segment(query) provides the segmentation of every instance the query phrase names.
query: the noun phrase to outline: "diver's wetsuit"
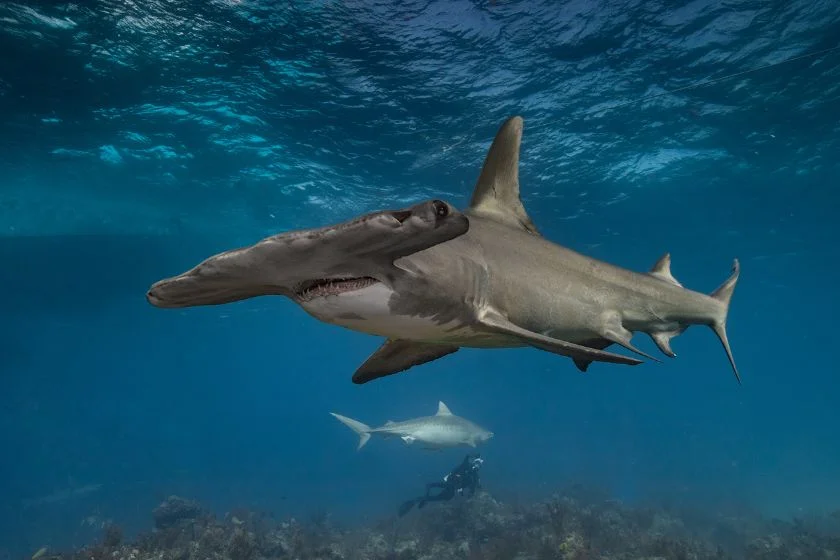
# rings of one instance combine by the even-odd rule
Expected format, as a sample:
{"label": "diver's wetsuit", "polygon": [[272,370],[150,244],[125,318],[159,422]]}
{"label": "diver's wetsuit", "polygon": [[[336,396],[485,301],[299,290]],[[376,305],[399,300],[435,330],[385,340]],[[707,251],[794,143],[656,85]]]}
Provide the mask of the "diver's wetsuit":
{"label": "diver's wetsuit", "polygon": [[[425,496],[406,501],[399,507],[399,516],[403,516],[415,506],[421,509],[427,502],[436,501],[447,501],[451,499],[457,494],[463,494],[466,490],[470,490],[470,496],[474,495],[476,491],[480,486],[478,471],[483,461],[478,454],[472,456],[468,454],[459,466],[447,475],[442,482],[434,482],[426,484],[426,492]],[[429,494],[432,489],[441,489],[436,495]]]}

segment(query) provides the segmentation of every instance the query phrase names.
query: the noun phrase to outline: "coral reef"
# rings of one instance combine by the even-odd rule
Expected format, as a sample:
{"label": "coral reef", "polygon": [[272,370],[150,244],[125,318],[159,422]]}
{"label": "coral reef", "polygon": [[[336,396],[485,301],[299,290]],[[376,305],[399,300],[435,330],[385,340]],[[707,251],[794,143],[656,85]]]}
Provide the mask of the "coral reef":
{"label": "coral reef", "polygon": [[384,520],[373,527],[337,528],[325,513],[302,523],[294,519],[280,520],[256,512],[236,511],[219,518],[201,508],[196,502],[172,496],[153,511],[154,529],[126,544],[118,527],[107,526],[100,542],[82,549],[51,556],[63,560],[457,560],[713,560],[731,559],[764,560],[840,560],[840,518],[832,518],[788,521],[679,515],[662,509],[629,507],[611,499],[581,498],[571,491],[537,504],[516,506],[500,503],[484,491],[474,497],[430,506],[405,518]]}
{"label": "coral reef", "polygon": [[202,515],[203,512],[201,506],[196,502],[176,496],[170,496],[153,511],[154,526],[158,529],[164,529],[176,526],[180,523],[192,520]]}

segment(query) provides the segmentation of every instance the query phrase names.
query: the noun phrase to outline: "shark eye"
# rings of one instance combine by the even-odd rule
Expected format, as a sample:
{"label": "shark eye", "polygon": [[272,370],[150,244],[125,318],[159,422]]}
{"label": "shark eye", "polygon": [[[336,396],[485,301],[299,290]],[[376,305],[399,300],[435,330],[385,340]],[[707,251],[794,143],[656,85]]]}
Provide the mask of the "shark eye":
{"label": "shark eye", "polygon": [[446,204],[439,200],[434,200],[432,203],[434,207],[435,213],[439,218],[445,218],[449,214],[449,210]]}

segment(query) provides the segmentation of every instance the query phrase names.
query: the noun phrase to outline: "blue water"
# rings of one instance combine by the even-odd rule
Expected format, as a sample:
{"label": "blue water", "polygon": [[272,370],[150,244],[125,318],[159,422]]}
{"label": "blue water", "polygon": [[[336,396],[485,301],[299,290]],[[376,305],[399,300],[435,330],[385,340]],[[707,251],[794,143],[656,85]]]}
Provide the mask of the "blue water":
{"label": "blue water", "polygon": [[[538,500],[573,482],[600,485],[624,500],[664,500],[722,511],[752,509],[783,517],[840,508],[836,343],[840,127],[840,51],[835,50],[671,94],[658,94],[839,46],[840,2],[825,1],[492,1],[130,2],[105,0],[88,4],[0,4],[0,404],[0,557],[83,544],[110,518],[132,531],[150,528],[150,510],[170,493],[195,498],[217,512],[243,505],[301,517],[324,511],[359,522],[392,515],[397,505],[461,461],[463,449],[434,453],[376,439],[356,453],[357,437],[327,414],[333,411],[373,424],[434,413],[438,401],[496,433],[484,448],[483,485],[501,500]],[[147,286],[211,255],[285,230],[331,224],[365,212],[440,196],[464,208],[497,126],[511,114],[525,118],[520,177],[526,209],[547,238],[597,258],[642,272],[669,250],[675,276],[689,288],[708,293],[727,277],[734,257],[743,269],[730,312],[729,335],[744,381],[739,387],[711,330],[696,326],[672,342],[678,358],[631,368],[597,363],[583,376],[568,359],[531,349],[466,351],[363,386],[351,384],[351,374],[382,341],[315,321],[286,299],[261,298],[219,307],[161,311],[145,303]],[[651,341],[637,334],[638,347],[658,355]]]}

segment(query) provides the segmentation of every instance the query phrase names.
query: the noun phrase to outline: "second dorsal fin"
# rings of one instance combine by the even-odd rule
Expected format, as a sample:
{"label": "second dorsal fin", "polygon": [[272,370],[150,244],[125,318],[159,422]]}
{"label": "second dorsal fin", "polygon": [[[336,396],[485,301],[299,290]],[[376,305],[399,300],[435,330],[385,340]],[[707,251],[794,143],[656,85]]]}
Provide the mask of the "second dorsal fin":
{"label": "second dorsal fin", "polygon": [[670,253],[665,253],[655,264],[650,271],[649,274],[660,279],[673,284],[682,288],[682,284],[672,275],[670,268],[671,260]]}
{"label": "second dorsal fin", "polygon": [[523,119],[515,115],[503,123],[496,135],[487,154],[479,177],[475,186],[470,204],[469,212],[514,227],[523,229],[535,235],[540,235],[521,202],[518,174],[520,147],[523,128]]}

